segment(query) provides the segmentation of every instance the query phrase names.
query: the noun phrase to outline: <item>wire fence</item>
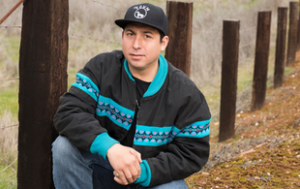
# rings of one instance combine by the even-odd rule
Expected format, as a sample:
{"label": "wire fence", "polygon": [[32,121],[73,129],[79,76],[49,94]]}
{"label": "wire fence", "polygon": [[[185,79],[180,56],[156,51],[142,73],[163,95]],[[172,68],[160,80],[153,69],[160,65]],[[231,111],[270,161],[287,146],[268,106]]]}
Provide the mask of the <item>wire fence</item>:
{"label": "wire fence", "polygon": [[[121,45],[121,43],[107,39],[103,39],[86,35],[79,35],[74,33],[70,33],[68,34],[70,38],[76,38],[86,40],[92,40],[96,42],[108,43],[109,44]],[[213,38],[217,36],[219,37],[222,36],[222,30],[218,31],[210,31],[200,30],[196,28],[193,28],[192,31],[195,34],[202,34],[206,36],[207,37],[211,37]],[[102,2],[100,1],[90,0],[90,1],[115,10],[124,12],[125,10],[110,5]],[[221,47],[219,52],[207,52],[203,51],[201,52],[197,52],[197,54],[202,55],[216,56],[220,57],[222,56]],[[240,50],[244,48],[253,46],[253,48],[255,44],[255,40],[251,40],[250,42],[246,42],[242,44],[238,45]],[[242,35],[248,32],[252,32],[257,28],[256,26],[252,26],[252,27],[247,28],[239,31],[240,35]],[[19,123],[14,124],[6,126],[0,126],[0,130],[3,131],[10,128],[14,128],[19,127]],[[11,28],[17,28],[22,29],[22,25],[8,25],[4,26],[0,26],[0,28],[6,29]],[[0,82],[4,82],[17,81],[20,79],[18,78],[10,78],[8,79],[4,79],[0,80]],[[255,57],[248,57],[239,61],[239,64],[242,64],[254,58]],[[17,175],[16,174],[12,174],[12,175],[6,177],[1,180],[0,181],[1,182],[13,177]],[[216,116],[220,113],[219,112],[213,113],[213,117],[218,117]],[[243,92],[249,89],[249,85],[247,88],[243,90]],[[10,166],[17,160],[17,158],[14,162],[9,165]],[[2,170],[3,171],[7,170],[6,169],[6,168]],[[239,95],[238,98],[242,98]]]}
{"label": "wire fence", "polygon": [[0,182],[4,181],[17,175],[15,174],[13,174],[9,176],[4,178],[5,179],[0,180]]}
{"label": "wire fence", "polygon": [[[73,38],[76,38],[85,39],[97,41],[105,43],[114,44],[121,46],[121,43],[119,42],[113,41],[106,39],[102,39],[94,37],[82,35],[75,34],[73,33],[69,33],[68,35]],[[193,29],[193,32],[198,34],[201,33],[205,34],[208,37],[214,37],[217,35],[222,35],[222,33],[221,31],[215,32],[206,31]],[[223,54],[220,52],[209,52],[204,51],[196,53],[198,54],[205,55],[216,56],[216,55],[220,56]],[[20,25],[8,25],[4,26],[0,26],[0,28],[5,28],[3,29],[12,28],[20,28],[21,30],[22,26]],[[253,26],[242,30],[240,30],[240,34],[245,34],[243,33],[249,32],[257,28]],[[240,49],[253,45],[255,41],[251,41],[251,42],[246,44],[240,45]],[[19,78],[11,78],[7,79],[4,79],[0,80],[0,82],[5,82],[10,81],[19,80]],[[104,6],[106,6],[117,9],[117,8],[111,6],[98,1],[90,0],[97,3],[99,3]]]}
{"label": "wire fence", "polygon": [[78,35],[71,33],[73,34],[69,34],[69,36],[73,37],[77,37],[87,39],[98,41],[101,41],[102,42],[114,44],[121,45],[121,43],[117,42],[104,39],[101,39],[93,37],[88,36]]}
{"label": "wire fence", "polygon": [[[90,40],[94,40],[95,42],[99,41],[100,42],[112,44],[121,45],[121,43],[107,39],[103,39],[95,37],[84,35],[80,35],[73,33],[69,33],[68,35],[73,38],[76,38]],[[208,31],[195,28],[193,28],[192,31],[195,34],[202,34],[208,37],[211,37],[222,36],[222,30],[216,31]],[[115,10],[124,12],[125,10],[108,4],[101,1],[91,0],[89,1],[95,3],[96,3],[101,5]],[[221,48],[219,52],[208,52],[202,51],[203,52],[198,52],[196,53],[202,55],[219,56],[219,57],[222,55]],[[252,32],[258,27],[254,26],[253,26],[246,28],[239,31],[240,35],[242,35],[248,32]],[[249,42],[244,44],[240,44],[239,49],[242,49],[250,46],[254,46],[255,42],[256,41],[251,41]],[[22,25],[8,25],[4,26],[0,26],[0,28],[6,29],[11,28],[17,28],[22,29]],[[10,78],[8,79],[4,79],[0,80],[0,82],[6,82],[19,80],[19,78]],[[19,124],[18,123],[13,125],[0,127],[1,130],[19,126]],[[244,59],[239,61],[240,64],[249,61],[249,56],[248,58],[244,58]],[[163,2],[158,0],[157,0],[159,2]]]}
{"label": "wire fence", "polygon": [[0,80],[0,82],[12,81],[19,80],[19,78],[9,78],[11,79],[6,79]]}
{"label": "wire fence", "polygon": [[8,129],[6,128],[18,127],[19,125],[19,123],[13,125],[0,127],[1,130]]}
{"label": "wire fence", "polygon": [[22,26],[0,26],[2,28],[6,28],[4,29],[11,28],[22,28]]}
{"label": "wire fence", "polygon": [[[203,33],[208,35],[206,36],[211,36],[220,35],[222,34],[221,31],[215,32],[208,31],[196,29],[194,27],[192,31],[195,33]],[[72,33],[73,34],[68,34],[70,35],[80,37],[91,39],[99,40],[104,42],[108,42],[107,41],[111,43],[111,41],[107,40],[105,40],[97,38],[88,37],[80,35],[76,35]],[[256,27],[250,27],[246,29],[240,30],[240,34],[245,33],[252,30],[256,29]],[[4,29],[11,28],[21,28],[23,27],[18,25],[14,26],[11,26],[7,25],[5,26],[0,26],[2,28],[6,28]],[[115,42],[113,42],[119,44],[121,43]]]}
{"label": "wire fence", "polygon": [[[96,41],[100,41],[102,42],[114,44],[121,45],[121,43],[105,39],[102,39],[89,36],[79,35],[72,33],[70,34],[69,32],[69,36],[74,37],[82,38],[87,39],[95,40]],[[6,28],[4,29],[11,28],[20,28],[21,30],[22,26],[10,26],[6,25],[8,26],[0,26],[2,28]]]}
{"label": "wire fence", "polygon": [[98,3],[104,6],[115,9],[115,10],[119,10],[123,12],[126,10],[118,8],[117,8],[113,6],[109,5],[99,1],[91,0],[92,1],[96,3]]}

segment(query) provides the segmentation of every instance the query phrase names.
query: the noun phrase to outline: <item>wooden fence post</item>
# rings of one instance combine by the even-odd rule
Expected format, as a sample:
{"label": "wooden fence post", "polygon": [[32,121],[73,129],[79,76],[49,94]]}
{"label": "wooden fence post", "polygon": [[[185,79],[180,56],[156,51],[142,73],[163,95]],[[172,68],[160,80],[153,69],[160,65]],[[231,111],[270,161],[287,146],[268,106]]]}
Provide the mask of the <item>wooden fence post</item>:
{"label": "wooden fence post", "polygon": [[254,111],[260,109],[263,105],[265,100],[266,90],[267,79],[268,65],[269,51],[270,43],[270,39],[271,17],[271,11],[262,11],[258,13],[257,34],[256,40],[255,59],[254,71],[253,84],[252,94],[251,111]]}
{"label": "wooden fence post", "polygon": [[55,0],[42,1],[36,0],[25,0],[23,6],[22,28],[19,65],[20,73],[19,100],[19,148],[18,163],[18,189],[50,189],[54,188],[52,177],[52,160],[51,145],[57,134],[53,126],[52,120],[58,106],[59,98],[67,89],[67,73],[68,39],[69,5],[69,1]]}
{"label": "wooden fence post", "polygon": [[[299,52],[300,48],[300,12],[299,10],[298,22],[298,26],[297,41],[297,49]],[[300,3],[298,3],[299,7],[300,10]]]}
{"label": "wooden fence post", "polygon": [[223,23],[223,31],[222,62],[222,70],[221,97],[220,118],[219,141],[220,142],[224,141],[234,136],[235,130],[235,123],[236,105],[237,83],[238,62],[239,48],[239,44],[240,36],[239,38],[240,21],[236,21],[224,20]]}
{"label": "wooden fence post", "polygon": [[190,76],[191,58],[191,49],[192,27],[193,6],[193,2],[187,2],[167,1],[167,14],[169,22],[168,29],[169,43],[165,55],[166,59],[170,62],[176,67],[181,70],[189,76]]}
{"label": "wooden fence post", "polygon": [[291,66],[294,64],[296,56],[297,46],[297,39],[298,21],[298,2],[290,2],[290,11],[289,30],[288,42],[287,59],[287,66]]}
{"label": "wooden fence post", "polygon": [[285,54],[286,48],[286,42],[287,24],[288,8],[284,7],[279,7],[278,10],[278,20],[277,31],[276,50],[275,64],[274,79],[274,88],[278,88],[278,87],[282,86],[284,76],[285,58],[286,52]]}

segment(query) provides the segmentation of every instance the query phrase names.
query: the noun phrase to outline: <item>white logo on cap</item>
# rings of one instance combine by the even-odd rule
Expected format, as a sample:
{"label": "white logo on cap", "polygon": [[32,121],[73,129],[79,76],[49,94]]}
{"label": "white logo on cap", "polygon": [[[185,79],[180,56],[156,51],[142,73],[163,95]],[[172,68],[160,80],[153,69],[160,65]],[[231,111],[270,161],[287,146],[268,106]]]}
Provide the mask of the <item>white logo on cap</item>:
{"label": "white logo on cap", "polygon": [[136,6],[133,8],[137,10],[134,12],[134,14],[135,18],[140,19],[142,19],[146,17],[147,16],[147,12],[150,11],[149,7],[148,7],[144,5],[138,5],[140,6]]}

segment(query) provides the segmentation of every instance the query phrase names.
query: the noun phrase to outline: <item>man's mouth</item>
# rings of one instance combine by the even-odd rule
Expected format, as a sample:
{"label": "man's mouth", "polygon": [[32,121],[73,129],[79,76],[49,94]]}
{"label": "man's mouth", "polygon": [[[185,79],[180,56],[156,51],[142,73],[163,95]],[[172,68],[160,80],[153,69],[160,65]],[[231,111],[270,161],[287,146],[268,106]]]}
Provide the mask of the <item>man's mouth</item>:
{"label": "man's mouth", "polygon": [[130,56],[134,59],[139,59],[143,57],[145,55],[139,54],[130,54]]}

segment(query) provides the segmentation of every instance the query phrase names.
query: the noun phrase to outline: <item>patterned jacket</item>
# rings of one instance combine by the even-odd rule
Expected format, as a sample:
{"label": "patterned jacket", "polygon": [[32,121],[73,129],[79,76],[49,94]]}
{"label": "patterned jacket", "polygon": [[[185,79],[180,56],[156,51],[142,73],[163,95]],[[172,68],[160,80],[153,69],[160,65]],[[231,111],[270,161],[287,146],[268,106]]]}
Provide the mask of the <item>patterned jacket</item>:
{"label": "patterned jacket", "polygon": [[142,155],[141,176],[136,182],[143,186],[153,186],[169,182],[173,180],[183,179],[200,170],[208,160],[209,154],[210,112],[206,101],[203,95],[192,81],[182,72],[167,62],[163,56],[159,56],[159,69],[154,79],[140,101],[138,114],[135,115],[136,99],[136,88],[135,81],[130,72],[122,51],[112,51],[114,52],[100,54],[90,60],[83,69],[78,72],[76,81],[67,92],[60,99],[60,105],[54,117],[54,123],[59,134],[65,136],[79,148],[102,155],[106,159],[107,150],[114,144],[122,140],[128,131],[135,116],[137,116],[136,129],[133,146]]}

